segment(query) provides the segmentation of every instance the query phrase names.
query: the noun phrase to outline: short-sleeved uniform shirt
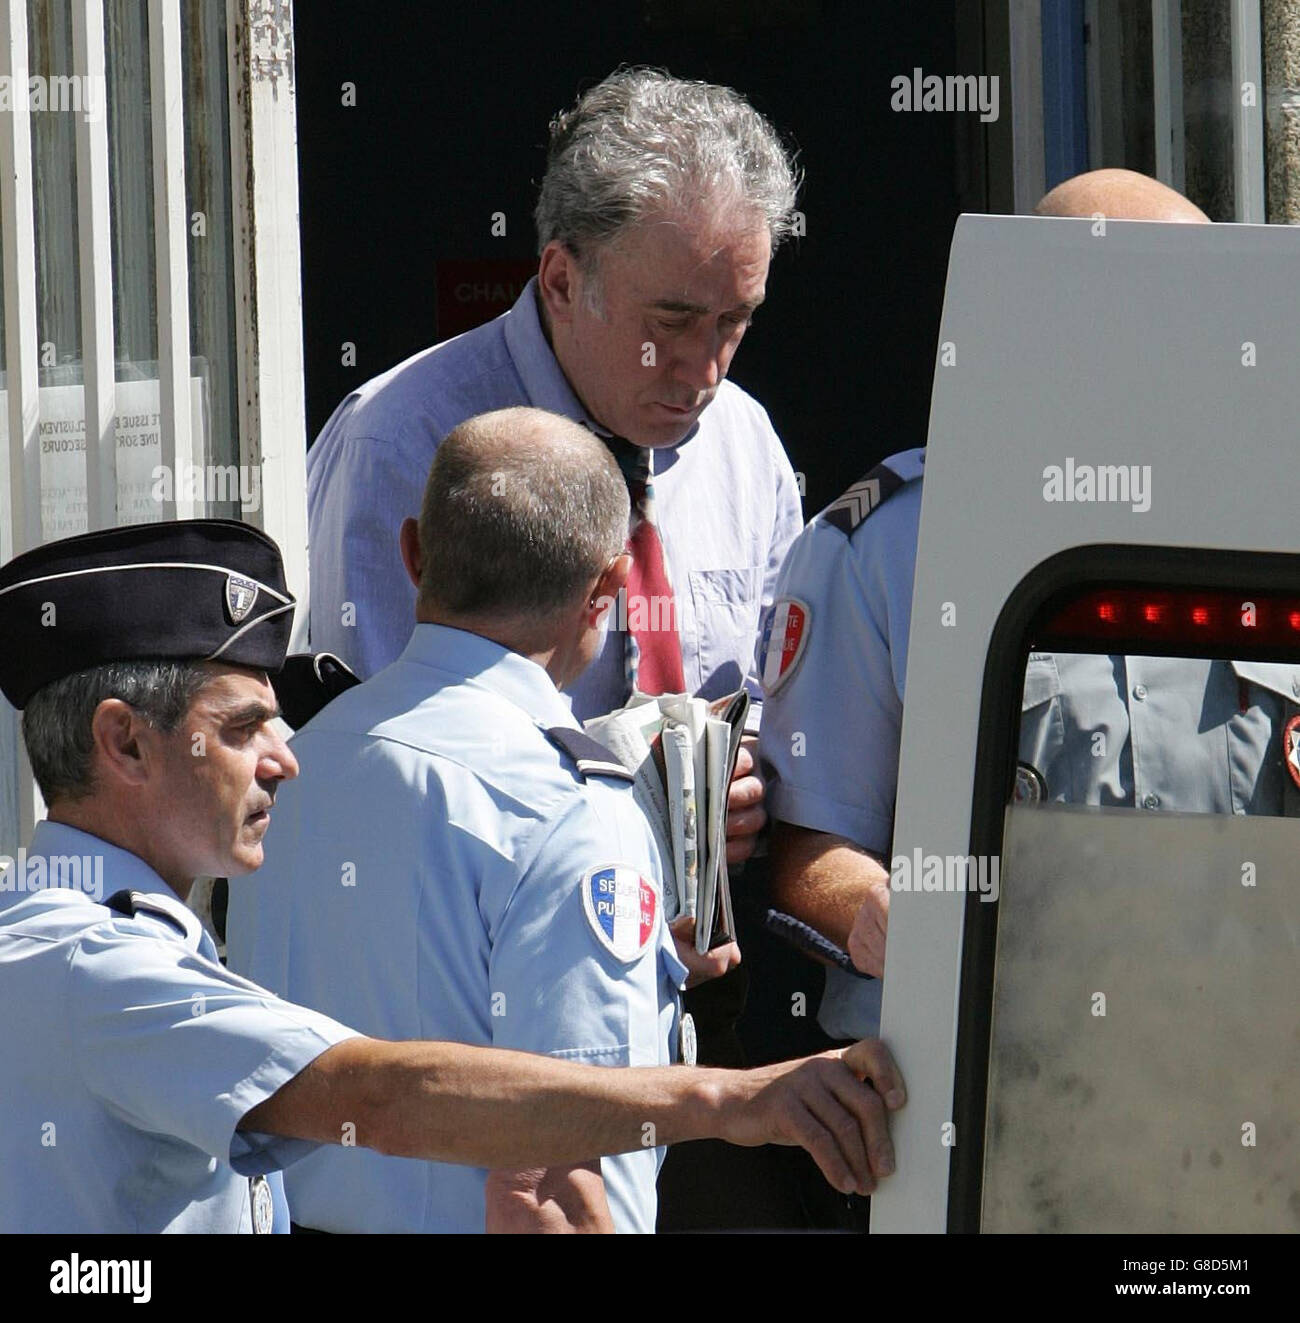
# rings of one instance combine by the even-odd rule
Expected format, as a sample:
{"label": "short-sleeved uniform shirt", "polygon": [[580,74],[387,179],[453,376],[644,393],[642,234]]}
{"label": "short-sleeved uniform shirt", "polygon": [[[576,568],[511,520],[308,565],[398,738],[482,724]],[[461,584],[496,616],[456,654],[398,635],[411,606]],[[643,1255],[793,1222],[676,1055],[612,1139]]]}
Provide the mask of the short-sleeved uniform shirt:
{"label": "short-sleeved uniform shirt", "polygon": [[[798,643],[783,671],[769,649],[762,661],[767,695],[760,749],[770,777],[767,805],[774,818],[835,835],[887,857],[891,847],[924,456],[918,448],[884,461],[903,483],[868,514],[860,489],[855,517],[844,519],[848,493],[810,523],[790,551],[778,586],[774,620],[786,620],[790,601],[804,612]],[[1291,813],[1296,793],[1284,766],[1279,731],[1300,698],[1300,667],[1284,664],[1037,653],[1028,658],[1018,755],[1042,776],[1048,800],[1188,812]],[[854,1037],[878,1031],[880,984],[829,970],[819,1021],[834,1037]]]}
{"label": "short-sleeved uniform shirt", "polygon": [[[579,733],[567,704],[539,665],[477,634],[420,623],[399,661],[328,705],[294,737],[302,775],[281,789],[257,887],[232,883],[227,933],[230,964],[385,1039],[441,1039],[538,1052],[593,1065],[664,1065],[675,1060],[679,989],[686,977],[663,918],[660,866],[654,838],[625,780],[585,772],[547,733],[552,726]],[[295,1221],[326,1231],[482,1231],[484,1224],[484,1171],[343,1149],[311,1155],[285,1176]],[[649,1134],[646,1150],[602,1160],[601,1169],[617,1230],[653,1231],[656,1179],[662,1153]]]}
{"label": "short-sleeved uniform shirt", "polygon": [[[275,1171],[318,1147],[312,1142],[237,1131],[239,1121],[326,1050],[356,1032],[321,1014],[290,1004],[220,966],[210,938],[194,915],[139,857],[75,828],[39,823],[25,857],[12,867],[0,914],[0,1232],[247,1232],[252,1230],[248,1177]],[[71,878],[67,860],[79,859],[81,885],[28,890],[14,875]],[[104,906],[102,900],[122,889],[140,892],[147,905],[130,918]]]}
{"label": "short-sleeved uniform shirt", "polygon": [[[798,642],[782,670],[768,639],[760,663],[765,685],[765,712],[759,750],[768,776],[767,807],[775,819],[843,837],[875,853],[888,854],[891,837],[924,450],[916,448],[885,461],[904,483],[849,534],[829,517],[840,501],[813,519],[791,548],[778,583],[772,638],[782,641],[776,624],[788,620],[788,602],[804,614]],[[881,983],[829,968],[818,1021],[832,1038],[853,1038],[878,1034]]]}
{"label": "short-sleeved uniform shirt", "polygon": [[[544,335],[532,279],[507,314],[414,356],[357,389],[341,402],[310,450],[307,464],[311,571],[311,638],[313,650],[331,650],[366,678],[402,653],[414,615],[414,590],[401,566],[397,533],[404,518],[418,516],[427,474],[440,441],[454,426],[477,413],[513,406],[534,406],[595,426],[567,380]],[[656,517],[674,595],[687,691],[713,699],[747,684],[757,703],[761,696],[754,670],[754,648],[786,552],[802,525],[801,496],[788,458],[762,406],[736,384],[725,380],[688,435],[676,446],[657,448],[653,456]],[[576,718],[586,720],[620,707],[627,698],[623,635],[612,630],[599,655],[565,693]]]}

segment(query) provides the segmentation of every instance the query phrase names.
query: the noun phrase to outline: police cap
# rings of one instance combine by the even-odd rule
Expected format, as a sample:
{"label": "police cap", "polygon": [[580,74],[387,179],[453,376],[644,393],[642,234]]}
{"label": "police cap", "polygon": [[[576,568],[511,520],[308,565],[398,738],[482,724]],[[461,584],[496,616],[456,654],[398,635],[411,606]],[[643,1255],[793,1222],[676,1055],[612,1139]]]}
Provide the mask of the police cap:
{"label": "police cap", "polygon": [[296,602],[287,589],[280,550],[271,538],[253,527],[231,520],[197,519],[120,527],[56,541],[19,555],[0,570],[0,689],[14,706],[22,709],[37,690],[62,677],[108,662],[131,660],[213,660],[276,672],[283,666]]}

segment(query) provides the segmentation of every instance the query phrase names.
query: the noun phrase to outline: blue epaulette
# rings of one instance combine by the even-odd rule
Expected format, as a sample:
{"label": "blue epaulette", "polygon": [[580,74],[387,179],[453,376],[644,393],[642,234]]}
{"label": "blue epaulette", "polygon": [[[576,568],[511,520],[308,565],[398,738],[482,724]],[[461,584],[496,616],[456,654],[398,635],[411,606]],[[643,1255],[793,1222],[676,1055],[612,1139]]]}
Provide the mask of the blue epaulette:
{"label": "blue epaulette", "polygon": [[579,772],[584,778],[594,775],[610,777],[630,782],[634,780],[634,773],[622,765],[610,750],[583,732],[569,727],[552,727],[544,731],[550,741],[573,759]]}
{"label": "blue epaulette", "polygon": [[180,930],[182,935],[189,936],[185,926],[168,908],[153,901],[148,894],[123,889],[113,894],[102,902],[105,906],[126,917],[134,917],[138,912],[143,911],[162,918]]}

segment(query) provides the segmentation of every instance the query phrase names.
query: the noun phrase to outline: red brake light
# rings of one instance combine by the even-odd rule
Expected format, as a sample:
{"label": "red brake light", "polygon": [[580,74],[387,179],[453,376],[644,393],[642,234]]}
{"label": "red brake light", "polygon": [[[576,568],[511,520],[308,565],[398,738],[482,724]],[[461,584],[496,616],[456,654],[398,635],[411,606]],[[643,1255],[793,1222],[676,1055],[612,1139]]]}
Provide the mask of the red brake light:
{"label": "red brake light", "polygon": [[1127,651],[1140,653],[1144,641],[1166,654],[1184,644],[1193,649],[1218,648],[1227,656],[1251,656],[1260,648],[1295,648],[1300,634],[1300,594],[1277,594],[1245,586],[1231,589],[1176,588],[1111,585],[1082,590],[1075,599],[1067,601],[1036,632],[1035,647],[1087,650],[1092,642],[1106,649],[1114,641]]}

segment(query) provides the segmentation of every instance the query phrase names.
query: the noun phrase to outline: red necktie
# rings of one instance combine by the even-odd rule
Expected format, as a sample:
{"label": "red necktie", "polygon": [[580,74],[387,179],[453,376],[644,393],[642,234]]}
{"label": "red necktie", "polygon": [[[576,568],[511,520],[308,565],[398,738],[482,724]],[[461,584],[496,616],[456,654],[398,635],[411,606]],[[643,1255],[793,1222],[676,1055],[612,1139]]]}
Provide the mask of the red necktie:
{"label": "red necktie", "polygon": [[651,695],[685,692],[685,683],[674,596],[667,575],[663,548],[655,520],[650,448],[639,448],[628,481],[632,510],[629,544],[634,562],[626,585],[627,617],[627,668],[629,687]]}

